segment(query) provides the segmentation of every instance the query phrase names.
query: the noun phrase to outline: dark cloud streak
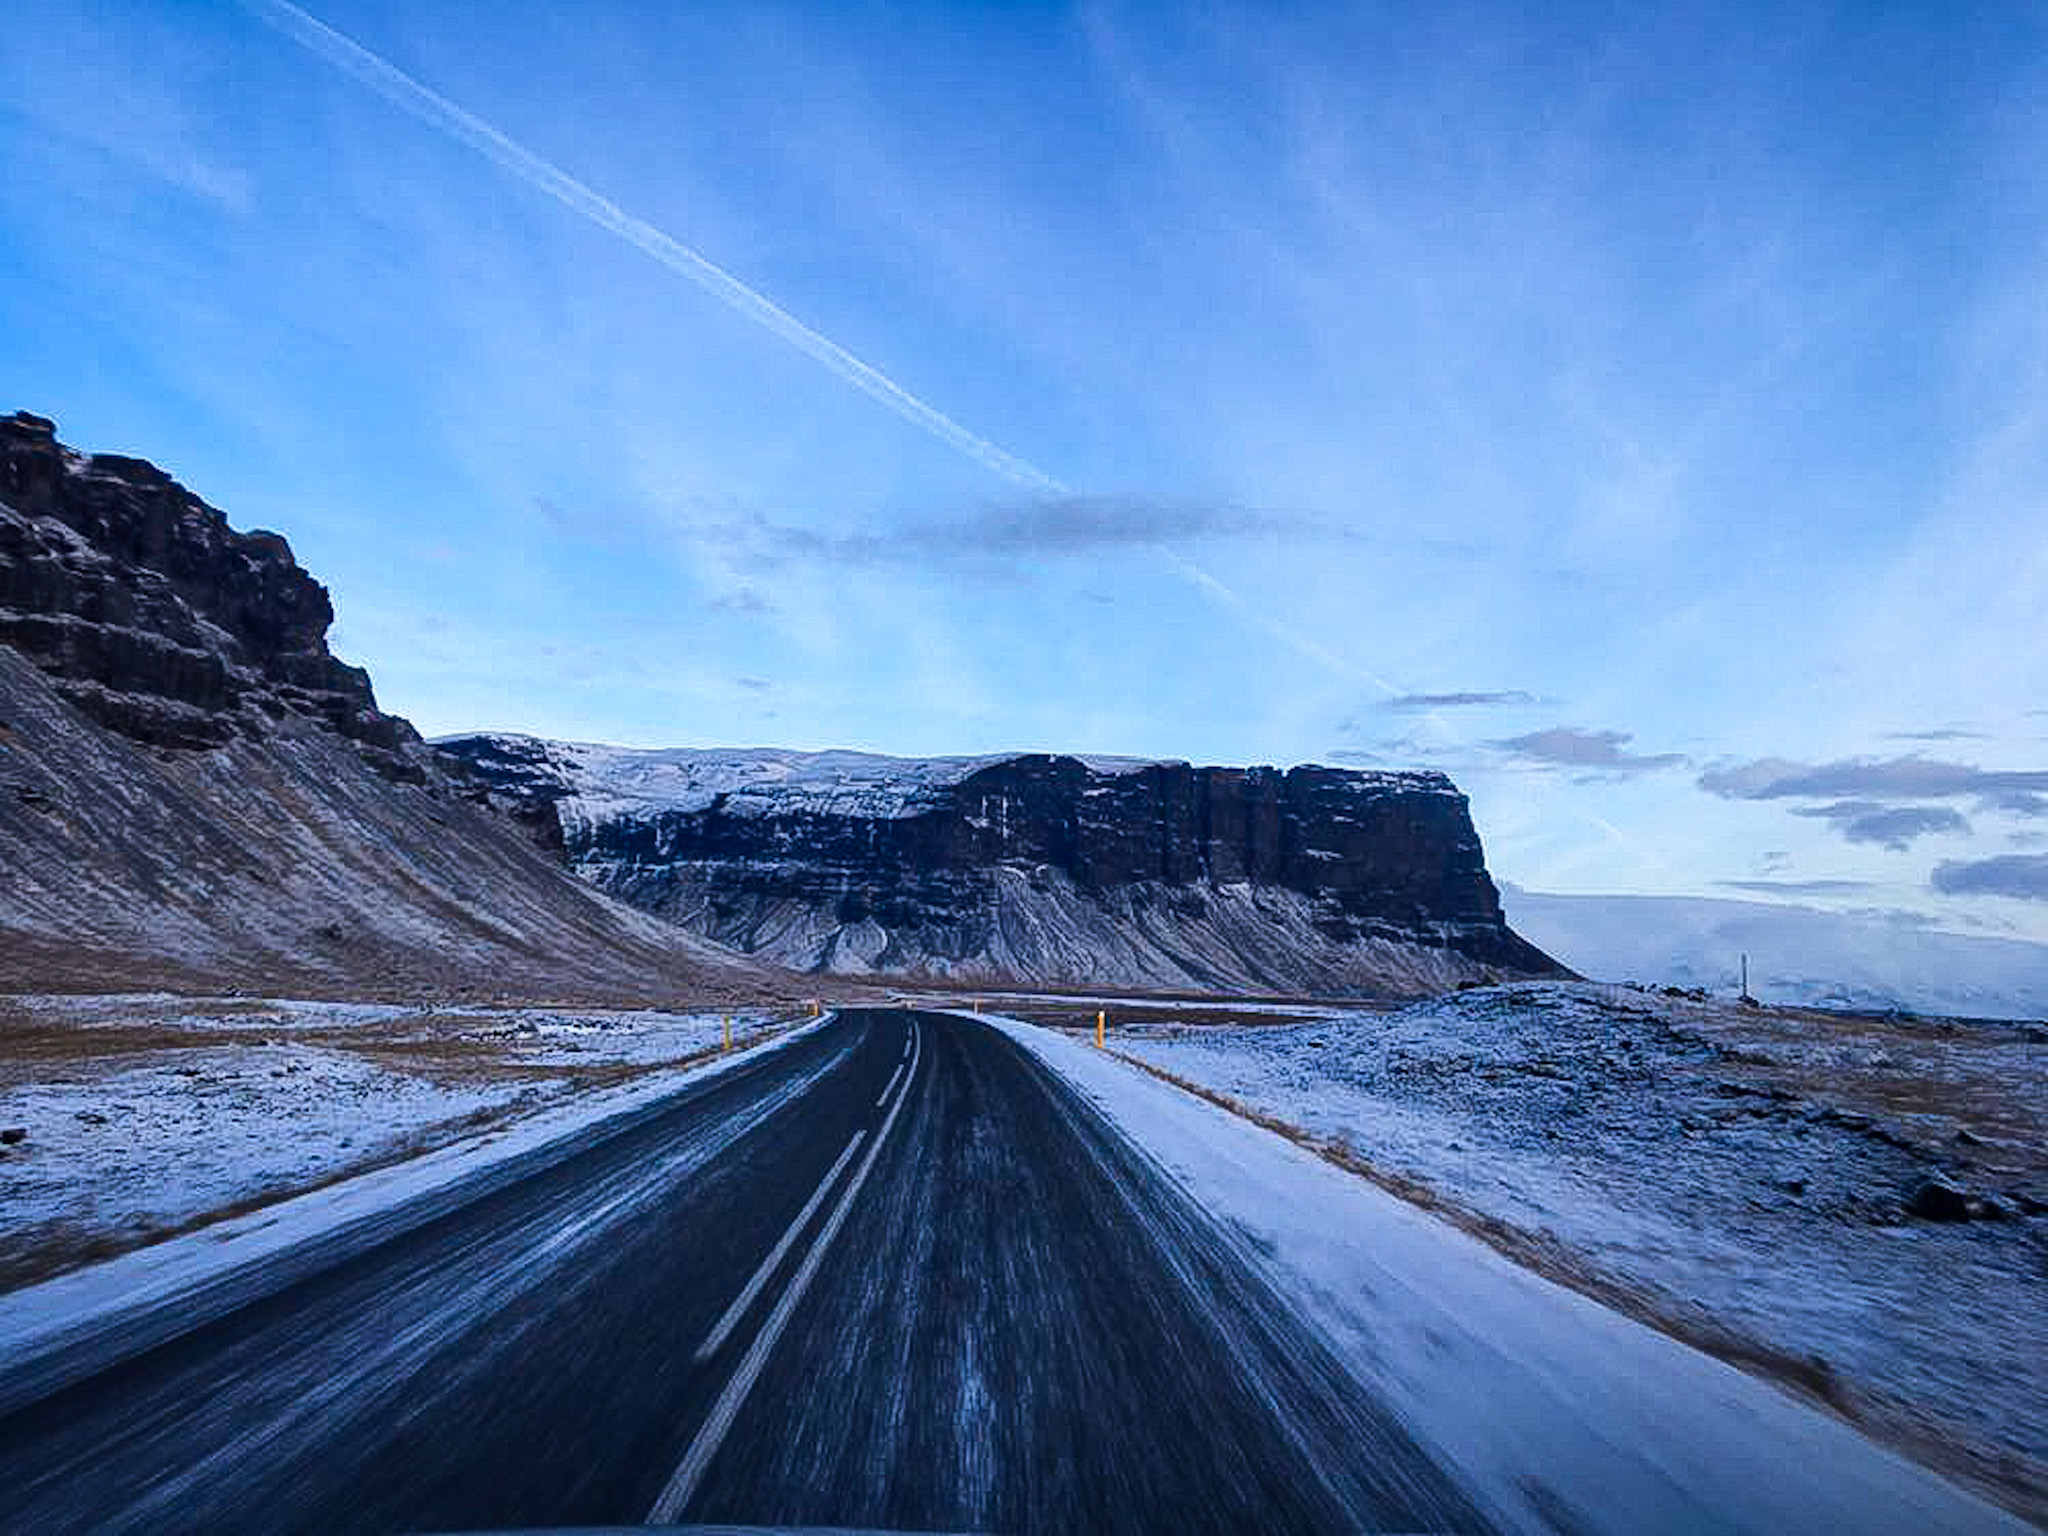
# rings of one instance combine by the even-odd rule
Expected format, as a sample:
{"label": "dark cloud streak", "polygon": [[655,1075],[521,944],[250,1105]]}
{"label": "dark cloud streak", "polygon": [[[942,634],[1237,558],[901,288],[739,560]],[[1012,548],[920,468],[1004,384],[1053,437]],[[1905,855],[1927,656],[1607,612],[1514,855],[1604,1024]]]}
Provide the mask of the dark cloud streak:
{"label": "dark cloud streak", "polygon": [[1458,692],[1430,694],[1407,694],[1381,701],[1377,707],[1382,710],[1396,712],[1421,712],[1440,709],[1529,706],[1542,702],[1535,695],[1521,690]]}
{"label": "dark cloud streak", "polygon": [[1871,800],[1848,800],[1795,808],[1793,814],[1828,820],[1847,841],[1878,845],[1893,851],[1906,851],[1915,839],[1932,834],[1970,832],[1969,823],[1954,809],[1944,806],[1895,806]]}
{"label": "dark cloud streak", "polygon": [[1974,896],[1999,896],[2023,900],[2048,901],[2048,855],[2023,855],[2015,854],[1963,861],[1944,861],[1935,867],[1930,880],[1933,889],[1944,894]]}
{"label": "dark cloud streak", "polygon": [[2048,771],[1992,770],[1917,756],[1884,759],[1849,759],[1814,765],[1771,757],[1702,773],[1698,786],[1710,793],[1729,799],[1832,798],[1929,799],[2048,790]]}
{"label": "dark cloud streak", "polygon": [[1625,750],[1633,738],[1631,733],[1612,730],[1586,730],[1569,727],[1555,727],[1489,743],[1492,747],[1525,761],[1549,767],[1581,769],[1605,774],[1650,772],[1683,764],[1686,760],[1682,754],[1636,754]]}
{"label": "dark cloud streak", "polygon": [[1254,509],[1230,503],[1182,502],[1129,497],[1070,495],[988,505],[959,518],[913,520],[886,529],[833,532],[758,516],[698,526],[701,536],[724,549],[737,568],[764,573],[797,564],[873,567],[993,567],[1018,561],[1174,547],[1205,542],[1254,539],[1290,542],[1366,542],[1361,536],[1315,519]]}

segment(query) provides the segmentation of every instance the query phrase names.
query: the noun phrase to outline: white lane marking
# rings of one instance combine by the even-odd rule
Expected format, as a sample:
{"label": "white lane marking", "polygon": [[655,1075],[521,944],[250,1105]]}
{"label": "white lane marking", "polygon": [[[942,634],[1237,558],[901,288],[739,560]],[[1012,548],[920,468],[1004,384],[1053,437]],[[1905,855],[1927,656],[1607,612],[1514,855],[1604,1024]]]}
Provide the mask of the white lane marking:
{"label": "white lane marking", "polygon": [[903,1086],[858,1167],[777,1304],[765,1322],[648,1515],[647,1525],[674,1524],[695,1492],[786,1325],[802,1299],[871,1170],[909,1094],[921,1046],[914,1050]]}
{"label": "white lane marking", "polygon": [[899,1063],[896,1069],[881,1095],[876,1099],[876,1107],[880,1107],[895,1089],[898,1081],[903,1076],[903,1064]]}
{"label": "white lane marking", "polygon": [[857,1131],[796,1217],[696,1352],[695,1361],[702,1364],[721,1348],[786,1255],[864,1139],[865,1131]]}

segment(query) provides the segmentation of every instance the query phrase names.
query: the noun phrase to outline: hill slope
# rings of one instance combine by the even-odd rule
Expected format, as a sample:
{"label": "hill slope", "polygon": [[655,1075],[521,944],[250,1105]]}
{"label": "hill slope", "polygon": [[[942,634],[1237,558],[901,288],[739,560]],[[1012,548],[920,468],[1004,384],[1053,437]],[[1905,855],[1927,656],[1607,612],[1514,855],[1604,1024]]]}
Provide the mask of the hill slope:
{"label": "hill slope", "polygon": [[378,711],[367,676],[328,653],[329,600],[276,534],[234,532],[220,513],[141,460],[77,454],[59,444],[49,421],[20,414],[0,421],[0,988],[240,987],[374,995],[423,990],[631,1000],[760,992],[772,985],[760,968],[610,898],[566,873],[399,719]]}

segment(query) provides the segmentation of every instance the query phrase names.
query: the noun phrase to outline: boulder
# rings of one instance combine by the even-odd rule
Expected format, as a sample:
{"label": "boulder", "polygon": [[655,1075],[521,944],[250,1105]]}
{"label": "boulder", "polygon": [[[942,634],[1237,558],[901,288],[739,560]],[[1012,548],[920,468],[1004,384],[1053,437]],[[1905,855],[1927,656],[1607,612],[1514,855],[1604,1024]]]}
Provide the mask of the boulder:
{"label": "boulder", "polygon": [[1966,1192],[1946,1179],[1935,1177],[1924,1180],[1913,1189],[1906,1201],[1907,1214],[1922,1220],[1946,1223],[1968,1222],[1976,1213],[1975,1204]]}

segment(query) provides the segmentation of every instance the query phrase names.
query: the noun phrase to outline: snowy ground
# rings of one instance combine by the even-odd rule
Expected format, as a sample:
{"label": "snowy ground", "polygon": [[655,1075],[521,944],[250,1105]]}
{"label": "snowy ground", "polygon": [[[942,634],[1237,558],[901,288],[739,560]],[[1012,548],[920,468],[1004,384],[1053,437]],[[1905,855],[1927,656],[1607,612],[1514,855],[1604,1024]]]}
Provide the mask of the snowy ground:
{"label": "snowy ground", "polygon": [[[1459,1220],[1517,1258],[1719,1354],[1818,1396],[1888,1439],[2038,1510],[2048,1508],[2048,1182],[2048,1029],[1757,1010],[1622,988],[1564,984],[1485,989],[1389,1013],[1327,1012],[1220,1024],[1218,1011],[1112,1006],[1113,1049],[1298,1132],[1305,1144]],[[1930,1178],[1950,1180],[1980,1219],[1938,1223],[1908,1214],[1910,1194]],[[1076,1025],[1075,1010],[1039,1003],[1037,1017]]]}
{"label": "snowy ground", "polygon": [[1069,1079],[1212,1214],[1242,1236],[1245,1254],[1322,1331],[1363,1386],[1487,1502],[1501,1529],[1536,1536],[1637,1536],[1643,1532],[1856,1532],[1860,1536],[1930,1536],[1936,1532],[2018,1532],[2022,1524],[1793,1396],[1561,1286],[1299,1144],[1136,1069],[1078,1036],[991,1019]]}
{"label": "snowy ground", "polygon": [[[302,1191],[601,1088],[702,1056],[722,1043],[722,1014],[413,1006],[157,996],[0,998],[0,1130],[24,1133],[0,1149],[0,1289],[32,1281],[237,1210]],[[753,1011],[732,1017],[735,1040],[751,1039],[770,1019]]]}

